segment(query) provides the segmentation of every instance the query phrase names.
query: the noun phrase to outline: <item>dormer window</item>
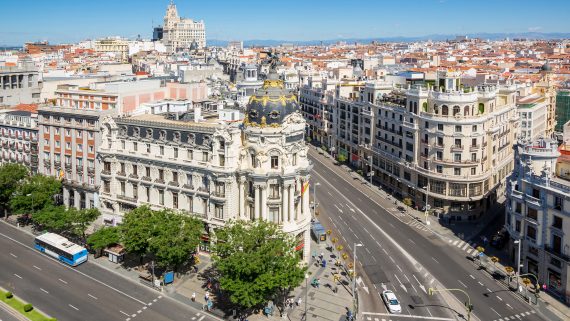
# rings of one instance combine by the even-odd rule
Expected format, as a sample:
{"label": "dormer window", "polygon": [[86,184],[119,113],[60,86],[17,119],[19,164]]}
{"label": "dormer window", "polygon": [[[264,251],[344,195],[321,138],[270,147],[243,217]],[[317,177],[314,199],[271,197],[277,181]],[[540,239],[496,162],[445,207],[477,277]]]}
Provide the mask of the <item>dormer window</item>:
{"label": "dormer window", "polygon": [[277,156],[271,156],[271,168],[274,169],[278,169],[279,165],[279,157]]}

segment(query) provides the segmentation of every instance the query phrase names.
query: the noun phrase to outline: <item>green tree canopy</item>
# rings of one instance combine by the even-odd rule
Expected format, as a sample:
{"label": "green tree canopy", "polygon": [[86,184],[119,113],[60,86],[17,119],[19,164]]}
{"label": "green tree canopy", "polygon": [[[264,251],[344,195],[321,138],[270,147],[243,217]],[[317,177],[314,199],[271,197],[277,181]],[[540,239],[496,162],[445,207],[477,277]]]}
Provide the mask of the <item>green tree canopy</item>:
{"label": "green tree canopy", "polygon": [[33,214],[33,221],[38,224],[42,226],[48,230],[56,232],[68,231],[72,228],[70,212],[66,210],[65,206],[58,206],[48,205]]}
{"label": "green tree canopy", "polygon": [[12,210],[17,213],[26,213],[35,212],[44,208],[45,207],[54,205],[54,195],[61,193],[61,182],[55,178],[38,174],[36,175],[27,177],[24,182],[17,187],[11,200],[10,203]]}
{"label": "green tree canopy", "polygon": [[269,300],[273,299],[282,291],[298,286],[304,278],[305,269],[299,265],[299,259],[294,250],[296,244],[293,237],[283,232],[276,224],[264,221],[232,221],[222,228],[216,231],[217,242],[213,246],[215,267],[221,276],[219,280],[221,288],[229,293],[232,302],[248,309],[264,304]]}
{"label": "green tree canopy", "polygon": [[97,219],[100,214],[99,210],[95,208],[78,210],[72,207],[68,209],[69,213],[69,217],[71,221],[70,224],[72,227],[72,233],[76,235],[81,236],[85,241],[85,232],[91,223]]}
{"label": "green tree canopy", "polygon": [[125,247],[126,251],[142,256],[148,253],[149,249],[149,241],[153,235],[155,222],[154,221],[154,211],[150,209],[150,207],[145,205],[137,208],[125,214],[122,225],[120,227],[121,233],[123,236],[123,244]]}
{"label": "green tree canopy", "polygon": [[0,207],[7,210],[10,206],[10,200],[15,192],[17,187],[21,182],[24,178],[28,176],[28,169],[22,165],[18,164],[8,163],[0,166]]}
{"label": "green tree canopy", "polygon": [[149,242],[149,248],[156,258],[159,265],[163,266],[176,268],[180,265],[188,260],[190,256],[198,247],[200,240],[200,236],[203,230],[203,222],[194,216],[188,216],[179,214],[169,210],[164,210],[159,212],[155,212],[155,216],[154,220],[158,222],[154,235]]}
{"label": "green tree canopy", "polygon": [[92,248],[96,250],[106,248],[106,247],[120,242],[121,236],[119,227],[104,227],[92,234],[87,238],[87,244]]}

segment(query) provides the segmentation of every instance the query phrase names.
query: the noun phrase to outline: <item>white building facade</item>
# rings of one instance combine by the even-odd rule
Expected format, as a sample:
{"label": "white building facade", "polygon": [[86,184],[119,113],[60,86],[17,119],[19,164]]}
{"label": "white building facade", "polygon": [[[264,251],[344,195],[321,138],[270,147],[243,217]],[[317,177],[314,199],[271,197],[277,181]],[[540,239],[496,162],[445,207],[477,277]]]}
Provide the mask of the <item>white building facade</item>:
{"label": "white building facade", "polygon": [[163,41],[168,52],[174,52],[186,49],[200,49],[206,47],[205,25],[203,21],[197,21],[187,18],[181,18],[178,14],[176,6],[172,1],[168,7],[164,18],[163,35]]}

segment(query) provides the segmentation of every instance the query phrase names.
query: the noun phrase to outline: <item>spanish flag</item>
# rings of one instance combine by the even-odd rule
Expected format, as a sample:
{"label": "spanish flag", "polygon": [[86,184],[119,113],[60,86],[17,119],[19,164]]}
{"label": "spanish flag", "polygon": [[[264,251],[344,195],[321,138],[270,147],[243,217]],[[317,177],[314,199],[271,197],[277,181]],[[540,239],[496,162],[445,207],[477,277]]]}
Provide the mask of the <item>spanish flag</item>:
{"label": "spanish flag", "polygon": [[302,186],[301,194],[303,195],[308,189],[309,191],[309,181],[306,181]]}

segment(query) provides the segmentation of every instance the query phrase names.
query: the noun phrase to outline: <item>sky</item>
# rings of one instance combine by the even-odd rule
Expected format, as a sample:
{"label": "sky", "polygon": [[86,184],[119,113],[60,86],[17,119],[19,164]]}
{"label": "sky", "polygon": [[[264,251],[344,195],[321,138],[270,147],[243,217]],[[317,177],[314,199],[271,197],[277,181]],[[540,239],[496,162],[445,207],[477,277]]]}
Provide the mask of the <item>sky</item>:
{"label": "sky", "polygon": [[[326,40],[342,38],[373,38],[421,36],[436,34],[450,35],[476,33],[570,32],[570,0],[390,0],[288,0],[284,1],[258,0],[175,0],[180,16],[205,21],[207,39],[226,40],[282,40],[287,41]],[[137,37],[150,38],[152,34],[152,25],[161,25],[169,0],[0,0],[0,45],[19,45],[29,41],[47,40],[53,43],[67,43],[109,36]]]}

